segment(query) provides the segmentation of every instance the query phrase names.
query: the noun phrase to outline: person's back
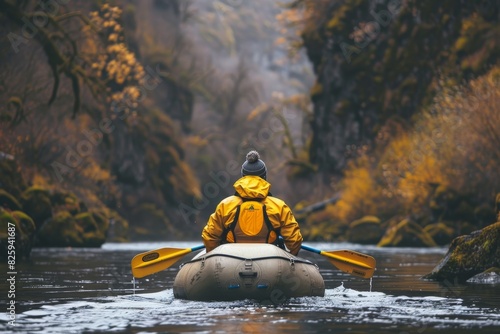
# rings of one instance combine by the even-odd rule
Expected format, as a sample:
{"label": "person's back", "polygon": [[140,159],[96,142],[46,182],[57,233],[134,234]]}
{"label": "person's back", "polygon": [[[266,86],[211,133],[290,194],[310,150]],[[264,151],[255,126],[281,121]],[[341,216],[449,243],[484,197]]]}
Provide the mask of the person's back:
{"label": "person's back", "polygon": [[267,170],[257,151],[250,151],[247,155],[247,159],[242,166],[242,177],[234,183],[235,195],[226,198],[220,202],[215,211],[210,217],[202,233],[202,238],[208,252],[223,243],[232,242],[272,243],[277,244],[281,235],[286,246],[293,255],[298,254],[303,240],[299,226],[290,209],[285,202],[271,195],[269,191],[271,186],[266,180]]}

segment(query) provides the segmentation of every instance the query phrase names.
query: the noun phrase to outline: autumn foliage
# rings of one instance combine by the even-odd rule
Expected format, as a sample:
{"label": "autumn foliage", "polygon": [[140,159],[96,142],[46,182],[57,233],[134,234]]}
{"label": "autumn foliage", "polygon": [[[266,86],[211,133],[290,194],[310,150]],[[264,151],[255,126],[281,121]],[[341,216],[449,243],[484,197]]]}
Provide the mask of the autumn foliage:
{"label": "autumn foliage", "polygon": [[[500,174],[497,169],[500,164],[500,129],[495,125],[500,123],[500,111],[498,102],[500,98],[500,72],[496,66],[488,73],[460,87],[446,85],[446,80],[441,80],[439,92],[431,106],[420,114],[412,127],[400,122],[388,122],[380,132],[376,148],[368,153],[360,151],[358,157],[352,160],[345,172],[338,189],[342,192],[341,200],[330,206],[321,215],[320,221],[328,220],[334,224],[343,226],[364,216],[373,215],[380,217],[388,224],[397,223],[394,217],[408,217],[422,226],[442,222],[457,229],[454,233],[460,233],[460,229],[479,228],[494,222],[494,199],[500,188]],[[315,225],[318,216],[311,216],[307,223]]]}

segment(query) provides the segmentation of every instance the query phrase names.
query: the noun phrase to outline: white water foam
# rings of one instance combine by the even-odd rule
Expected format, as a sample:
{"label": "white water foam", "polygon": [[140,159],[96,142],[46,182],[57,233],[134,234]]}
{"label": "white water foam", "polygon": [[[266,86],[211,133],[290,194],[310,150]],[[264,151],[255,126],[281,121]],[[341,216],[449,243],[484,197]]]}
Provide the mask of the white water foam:
{"label": "white water foam", "polygon": [[[260,323],[276,324],[305,323],[334,323],[373,324],[393,326],[412,326],[420,328],[468,328],[475,329],[487,326],[500,326],[500,310],[463,305],[462,299],[431,296],[418,297],[394,296],[379,292],[362,292],[340,286],[334,289],[327,289],[325,297],[310,297],[294,298],[281,305],[266,305],[250,300],[227,302],[203,302],[179,300],[174,298],[172,289],[151,293],[97,298],[54,305],[49,305],[17,315],[17,330],[21,329],[31,333],[76,333],[97,331],[114,332],[126,331],[128,328],[145,329],[161,326],[186,326],[191,329],[201,326],[214,328],[227,323],[248,325],[256,319]],[[6,320],[2,315],[0,319],[0,330],[7,333]]]}

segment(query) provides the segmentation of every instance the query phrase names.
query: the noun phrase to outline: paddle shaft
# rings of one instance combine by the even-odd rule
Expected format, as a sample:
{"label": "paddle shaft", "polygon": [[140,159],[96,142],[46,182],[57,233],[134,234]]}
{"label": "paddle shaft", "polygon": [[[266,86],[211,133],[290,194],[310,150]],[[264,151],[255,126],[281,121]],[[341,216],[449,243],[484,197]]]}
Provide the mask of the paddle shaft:
{"label": "paddle shaft", "polygon": [[348,250],[328,251],[324,251],[310,247],[302,244],[301,248],[308,251],[324,256],[336,267],[341,270],[352,275],[364,278],[371,278],[375,270],[376,262],[373,257],[360,253]]}

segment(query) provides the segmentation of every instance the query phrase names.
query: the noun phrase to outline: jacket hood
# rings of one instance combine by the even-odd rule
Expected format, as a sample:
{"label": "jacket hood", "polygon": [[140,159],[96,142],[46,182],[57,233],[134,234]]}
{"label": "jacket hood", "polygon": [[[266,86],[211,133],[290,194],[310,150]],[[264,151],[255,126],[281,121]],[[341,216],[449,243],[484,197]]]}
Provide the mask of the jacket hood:
{"label": "jacket hood", "polygon": [[263,198],[267,197],[270,189],[271,184],[266,181],[260,177],[256,176],[249,175],[241,178],[236,181],[233,186],[238,195],[243,198]]}

